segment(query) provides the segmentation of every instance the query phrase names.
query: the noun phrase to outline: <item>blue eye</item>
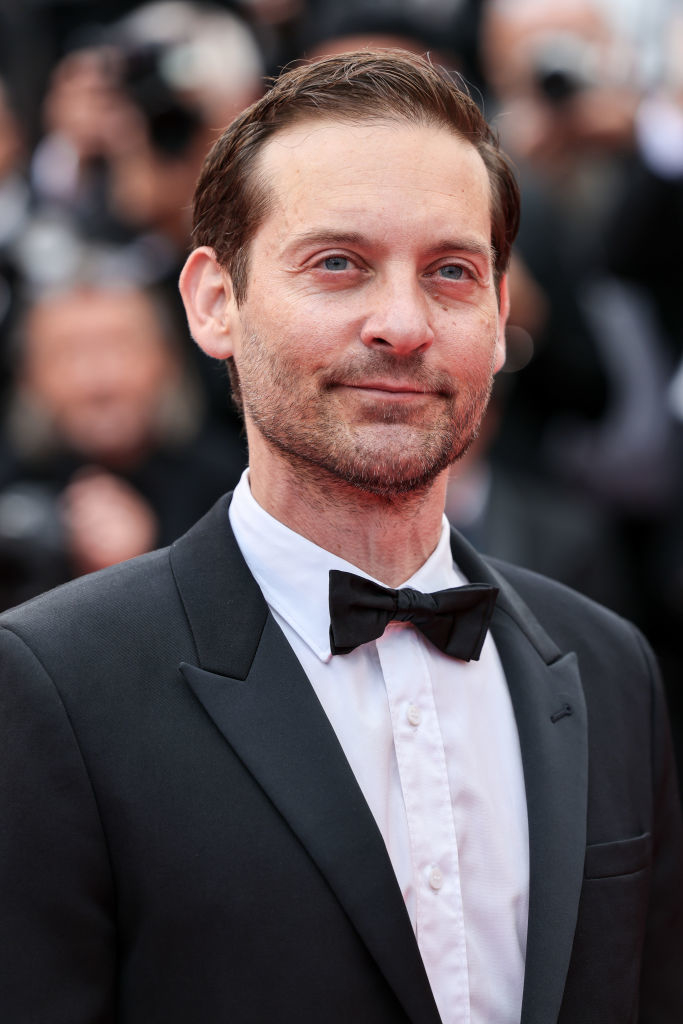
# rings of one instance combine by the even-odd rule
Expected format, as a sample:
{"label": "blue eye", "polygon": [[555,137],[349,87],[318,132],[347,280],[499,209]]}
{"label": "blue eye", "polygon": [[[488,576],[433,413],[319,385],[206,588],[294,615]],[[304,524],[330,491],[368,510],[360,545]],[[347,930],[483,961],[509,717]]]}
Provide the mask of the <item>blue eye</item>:
{"label": "blue eye", "polygon": [[335,271],[343,271],[348,269],[349,263],[348,258],[341,256],[331,256],[324,259],[324,266],[326,270]]}
{"label": "blue eye", "polygon": [[459,265],[444,265],[438,269],[438,272],[441,277],[451,280],[461,280],[464,275],[464,268]]}

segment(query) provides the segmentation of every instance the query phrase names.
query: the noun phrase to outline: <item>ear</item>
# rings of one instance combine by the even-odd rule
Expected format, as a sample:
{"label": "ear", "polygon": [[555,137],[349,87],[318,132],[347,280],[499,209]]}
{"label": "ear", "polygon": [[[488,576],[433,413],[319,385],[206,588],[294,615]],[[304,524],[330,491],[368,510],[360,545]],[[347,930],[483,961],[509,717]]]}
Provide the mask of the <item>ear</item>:
{"label": "ear", "polygon": [[505,330],[510,310],[510,304],[508,275],[506,274],[500,279],[499,290],[499,305],[497,329],[497,335],[494,356],[494,373],[499,372],[505,362],[506,348]]}
{"label": "ear", "polygon": [[213,248],[203,246],[192,251],[188,258],[180,275],[179,286],[192,336],[203,351],[214,358],[225,359],[233,355],[237,311],[230,276],[218,263]]}

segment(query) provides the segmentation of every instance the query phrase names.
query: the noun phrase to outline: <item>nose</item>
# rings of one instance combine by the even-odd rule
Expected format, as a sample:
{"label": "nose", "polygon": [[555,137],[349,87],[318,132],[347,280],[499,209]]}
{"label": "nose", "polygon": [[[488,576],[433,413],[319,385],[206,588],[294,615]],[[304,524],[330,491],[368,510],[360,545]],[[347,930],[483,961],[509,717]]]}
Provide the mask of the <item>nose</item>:
{"label": "nose", "polygon": [[408,355],[417,351],[426,351],[434,341],[434,333],[429,319],[428,298],[415,279],[406,275],[396,275],[376,282],[375,286],[369,293],[371,307],[361,327],[361,341],[369,348],[390,348],[398,355]]}

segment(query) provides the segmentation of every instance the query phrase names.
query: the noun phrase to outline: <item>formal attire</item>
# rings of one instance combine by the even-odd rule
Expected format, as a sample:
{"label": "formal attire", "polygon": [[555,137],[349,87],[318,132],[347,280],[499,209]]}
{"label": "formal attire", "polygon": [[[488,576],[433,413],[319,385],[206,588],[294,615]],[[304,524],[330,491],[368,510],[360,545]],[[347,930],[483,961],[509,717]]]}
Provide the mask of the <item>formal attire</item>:
{"label": "formal attire", "polygon": [[[390,622],[379,639],[342,656],[330,654],[329,570],[365,573],[284,526],[265,512],[252,497],[245,473],[235,491],[229,512],[234,535],[275,619],[300,662],[330,722],[383,837],[413,926],[427,974],[444,1024],[516,1024],[520,1018],[528,908],[528,834],[521,753],[510,697],[493,639],[489,633],[478,660],[456,660],[442,653],[408,622]],[[444,519],[440,541],[433,554],[405,584],[424,593],[465,584],[452,559],[449,524]]]}
{"label": "formal attire", "polygon": [[[440,1016],[415,931],[424,872],[414,871],[415,907],[398,870],[402,840],[385,842],[375,816],[321,701],[325,670],[313,686],[285,631],[287,619],[270,594],[272,612],[229,527],[228,499],[224,499],[187,534],[168,548],[72,583],[1,617],[0,706],[2,765],[0,776],[0,927],[3,937],[0,1019],[35,1024],[184,1024],[196,1022],[439,1022]],[[521,1024],[675,1024],[683,1015],[683,840],[665,712],[651,652],[633,626],[576,594],[535,574],[481,557],[455,533],[450,536],[452,558],[463,578],[500,587],[491,627],[493,659],[500,658],[516,728],[528,823],[528,921]],[[464,667],[453,661],[453,686],[470,701]],[[461,899],[467,933],[469,876],[461,871]],[[492,729],[505,722],[505,700],[492,710]],[[426,854],[427,879],[441,860]],[[440,717],[444,694],[434,685]]]}

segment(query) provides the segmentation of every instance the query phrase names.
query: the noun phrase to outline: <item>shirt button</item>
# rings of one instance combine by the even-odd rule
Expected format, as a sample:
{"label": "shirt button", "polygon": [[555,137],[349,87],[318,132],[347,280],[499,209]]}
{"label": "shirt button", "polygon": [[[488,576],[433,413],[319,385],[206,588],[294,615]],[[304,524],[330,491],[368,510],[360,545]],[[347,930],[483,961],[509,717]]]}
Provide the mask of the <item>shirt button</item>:
{"label": "shirt button", "polygon": [[421,713],[419,708],[414,705],[410,705],[407,712],[407,717],[410,724],[416,727],[420,725],[421,719]]}
{"label": "shirt button", "polygon": [[435,891],[440,890],[443,885],[444,879],[441,870],[437,867],[432,867],[430,871],[428,879],[430,887]]}

